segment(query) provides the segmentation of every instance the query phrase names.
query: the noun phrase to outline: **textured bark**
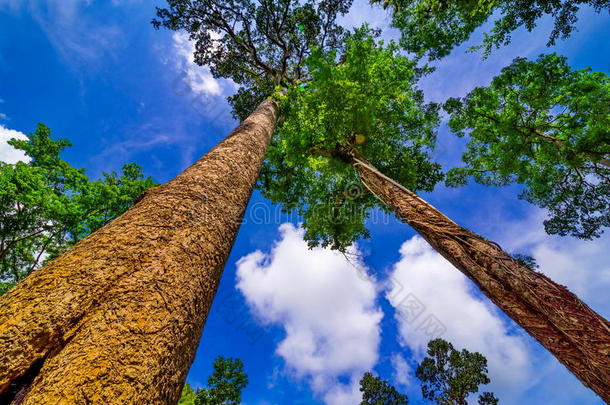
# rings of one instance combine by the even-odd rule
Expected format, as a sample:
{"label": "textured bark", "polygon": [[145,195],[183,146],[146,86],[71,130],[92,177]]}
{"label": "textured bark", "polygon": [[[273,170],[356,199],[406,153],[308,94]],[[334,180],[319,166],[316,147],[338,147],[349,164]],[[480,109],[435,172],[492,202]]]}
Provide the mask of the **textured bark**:
{"label": "textured bark", "polygon": [[[274,101],[266,100],[222,142],[172,181],[144,193],[141,199],[124,214],[30,276],[0,299],[0,393],[5,392],[4,401],[26,404],[176,404],[192,360],[225,263],[231,249],[277,120],[278,108]],[[29,387],[15,387],[15,382],[42,363]],[[18,393],[10,398],[9,388]]]}
{"label": "textured bark", "polygon": [[486,240],[459,226],[414,193],[394,182],[366,163],[356,159],[355,165],[365,186],[403,221],[411,226],[433,247],[479,287],[484,294],[547,349],[579,379],[601,397],[605,402],[610,402],[610,324],[565,287],[554,282],[544,275],[522,265],[507,254],[496,244]]}

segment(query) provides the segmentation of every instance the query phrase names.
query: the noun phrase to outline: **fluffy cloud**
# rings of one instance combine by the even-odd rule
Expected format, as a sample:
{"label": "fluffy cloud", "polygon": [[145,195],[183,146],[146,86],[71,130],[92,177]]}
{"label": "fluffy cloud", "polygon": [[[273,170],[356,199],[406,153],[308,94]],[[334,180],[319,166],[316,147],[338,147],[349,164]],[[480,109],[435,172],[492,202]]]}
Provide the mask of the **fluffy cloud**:
{"label": "fluffy cloud", "polygon": [[403,386],[408,386],[412,385],[411,377],[414,373],[410,366],[405,359],[400,353],[393,353],[390,359],[393,371],[392,377],[395,382]]}
{"label": "fluffy cloud", "polygon": [[21,161],[27,162],[31,159],[26,156],[24,152],[15,148],[7,143],[7,141],[13,138],[20,139],[27,139],[26,135],[18,131],[10,129],[0,125],[0,161],[6,163],[10,163],[12,164]]}
{"label": "fluffy cloud", "polygon": [[[308,381],[313,391],[329,405],[352,405],[360,400],[358,382],[364,372],[371,369],[377,361],[382,313],[375,305],[376,291],[374,280],[365,275],[366,270],[361,263],[352,263],[336,252],[319,248],[309,250],[303,239],[303,230],[285,223],[280,226],[281,238],[268,255],[257,250],[238,261],[237,287],[243,294],[255,314],[263,322],[280,325],[285,330],[285,337],[277,346],[276,353],[283,358],[289,371],[297,377]],[[337,383],[339,379],[349,383]]]}
{"label": "fluffy cloud", "polygon": [[392,285],[387,294],[389,301],[396,309],[396,318],[398,322],[400,343],[413,351],[417,360],[424,356],[426,347],[428,341],[439,336],[451,342],[457,347],[480,352],[487,357],[490,374],[493,383],[490,387],[504,400],[526,389],[530,383],[531,365],[528,355],[528,344],[521,332],[516,332],[512,325],[506,324],[491,303],[475,295],[470,281],[430,247],[422,238],[416,236],[403,244],[400,250],[401,258],[394,266],[391,275]]}
{"label": "fluffy cloud", "polygon": [[195,49],[195,43],[189,39],[188,33],[180,31],[176,32],[172,35],[173,45],[177,58],[175,60],[177,69],[186,75],[186,78],[190,87],[193,92],[208,95],[221,95],[221,87],[219,81],[213,77],[208,67],[202,67],[195,64],[193,56]]}

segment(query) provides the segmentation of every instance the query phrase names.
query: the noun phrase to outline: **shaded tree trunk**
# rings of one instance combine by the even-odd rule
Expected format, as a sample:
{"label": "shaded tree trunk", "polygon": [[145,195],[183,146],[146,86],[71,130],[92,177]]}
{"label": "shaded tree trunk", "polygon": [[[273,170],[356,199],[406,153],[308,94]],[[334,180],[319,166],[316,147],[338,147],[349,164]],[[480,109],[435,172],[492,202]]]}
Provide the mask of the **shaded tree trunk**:
{"label": "shaded tree trunk", "polygon": [[254,185],[278,116],[278,106],[273,100],[266,100],[223,141],[170,182],[145,192],[139,201],[121,216],[30,276],[0,299],[0,394],[0,403],[43,404],[169,404],[178,402],[183,383],[194,356],[204,323]]}
{"label": "shaded tree trunk", "polygon": [[548,350],[580,380],[599,395],[605,402],[610,402],[610,324],[565,287],[554,282],[544,275],[525,267],[506,253],[496,244],[486,240],[459,226],[418,196],[382,174],[367,163],[356,158],[354,164],[365,186],[403,221],[411,226],[436,250],[478,286],[485,295]]}

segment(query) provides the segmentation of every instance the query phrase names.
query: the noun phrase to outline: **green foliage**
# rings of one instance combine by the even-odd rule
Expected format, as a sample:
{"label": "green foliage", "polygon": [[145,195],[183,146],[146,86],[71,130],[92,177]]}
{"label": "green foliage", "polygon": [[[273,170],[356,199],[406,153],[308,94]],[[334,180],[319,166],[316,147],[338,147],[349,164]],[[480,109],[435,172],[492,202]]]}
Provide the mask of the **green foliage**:
{"label": "green foliage", "polygon": [[58,155],[71,144],[65,139],[53,139],[49,128],[39,123],[37,130],[28,136],[27,140],[9,140],[10,145],[25,152],[31,159],[29,163],[21,162],[14,164],[0,163],[0,293],[3,293],[46,261],[50,260],[90,233],[98,229],[126,210],[144,190],[154,185],[150,178],[144,179],[140,167],[132,163],[125,165],[122,174],[105,173],[102,179],[90,182],[83,169],[75,169]]}
{"label": "green foliage", "polygon": [[196,42],[195,63],[209,66],[214,76],[231,79],[243,89],[229,99],[234,108],[233,115],[241,120],[249,114],[260,101],[271,94],[275,86],[293,84],[304,78],[303,62],[311,54],[311,47],[316,46],[325,51],[342,48],[345,30],[335,22],[337,17],[347,12],[353,0],[325,0],[321,1],[307,0],[167,0],[168,8],[157,9],[157,19],[152,21],[155,27],[163,26],[173,30],[185,29]]}
{"label": "green foliage", "polygon": [[[466,398],[472,393],[478,392],[479,385],[488,384],[490,380],[487,375],[487,360],[481,353],[472,353],[467,350],[457,351],[452,344],[442,339],[434,339],[429,342],[427,351],[428,357],[424,358],[416,370],[416,377],[422,381],[422,394],[425,398],[435,402],[440,405],[467,405]],[[496,404],[498,400],[492,393],[485,392],[479,396],[479,404]]]}
{"label": "green foliage", "polygon": [[531,256],[517,253],[512,255],[513,259],[517,260],[520,264],[531,270],[536,270],[539,266],[536,262],[535,258]]}
{"label": "green foliage", "polygon": [[407,395],[400,394],[395,388],[386,381],[374,376],[370,372],[366,372],[360,382],[360,390],[362,393],[362,401],[359,405],[408,405],[408,399]]}
{"label": "green foliage", "polygon": [[545,222],[546,231],[551,234],[570,235],[588,239],[600,236],[602,228],[610,225],[610,79],[605,73],[587,70],[573,70],[566,64],[566,58],[552,54],[540,56],[535,62],[518,58],[494,78],[490,86],[476,89],[463,99],[449,99],[444,107],[450,115],[449,127],[459,136],[469,135],[470,139],[463,159],[468,166],[451,170],[448,174],[448,185],[464,185],[469,175],[480,183],[490,185],[504,185],[515,182],[526,186],[520,197],[550,211],[551,218]]}
{"label": "green foliage", "polygon": [[248,383],[248,377],[243,371],[243,362],[239,359],[225,358],[219,355],[215,360],[213,365],[214,369],[213,373],[208,379],[206,388],[198,389],[195,393],[187,382],[184,387],[178,405],[239,405],[241,402],[241,393]]}
{"label": "green foliage", "polygon": [[261,175],[260,185],[265,196],[274,202],[281,203],[285,211],[296,210],[304,218],[305,238],[311,246],[321,245],[343,250],[357,239],[369,235],[364,224],[370,210],[379,203],[374,196],[364,190],[353,166],[353,157],[365,158],[387,175],[411,189],[431,190],[441,178],[439,165],[429,162],[427,153],[435,141],[434,129],[438,121],[438,106],[424,104],[422,92],[415,87],[415,83],[426,70],[417,68],[414,62],[400,55],[397,44],[377,43],[370,28],[363,27],[347,38],[344,53],[315,49],[305,64],[311,79],[305,83],[291,86],[281,100],[283,118],[272,141]]}
{"label": "green foliage", "polygon": [[577,19],[577,14],[581,6],[588,6],[599,12],[610,7],[610,0],[510,0],[506,1],[492,0],[371,0],[372,3],[382,3],[384,7],[393,6],[393,25],[402,31],[401,44],[409,51],[421,56],[426,55],[431,59],[437,59],[447,55],[456,46],[467,40],[475,29],[480,26],[492,16],[497,16],[492,29],[484,35],[483,43],[473,49],[483,48],[486,56],[494,49],[511,42],[511,33],[522,26],[529,31],[534,29],[538,20],[547,14],[554,18],[555,24],[548,41],[547,46],[554,45],[557,38],[566,38],[573,32]]}
{"label": "green foliage", "polygon": [[497,405],[499,401],[499,400],[493,393],[489,392],[484,392],[480,395],[479,396],[478,401],[478,405]]}
{"label": "green foliage", "polygon": [[195,405],[196,397],[197,399],[197,394],[193,389],[188,383],[185,383],[183,389],[181,393],[181,396],[177,404],[178,405]]}

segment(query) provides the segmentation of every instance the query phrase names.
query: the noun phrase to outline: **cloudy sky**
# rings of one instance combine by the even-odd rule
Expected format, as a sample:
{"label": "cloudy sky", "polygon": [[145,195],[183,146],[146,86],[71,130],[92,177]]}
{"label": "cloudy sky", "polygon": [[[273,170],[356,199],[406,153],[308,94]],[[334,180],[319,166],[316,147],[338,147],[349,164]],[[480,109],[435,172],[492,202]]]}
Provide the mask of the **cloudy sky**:
{"label": "cloudy sky", "polygon": [[[251,381],[243,396],[244,405],[309,404],[347,405],[359,402],[358,380],[369,369],[395,384],[415,404],[423,403],[414,371],[429,339],[440,335],[458,347],[481,352],[488,358],[492,384],[484,389],[494,391],[504,404],[596,404],[601,402],[515,324],[508,319],[465,278],[410,229],[393,218],[378,216],[369,223],[372,239],[359,241],[347,258],[327,250],[306,248],[297,216],[282,215],[256,192],[229,260],[188,380],[195,387],[204,385],[216,355],[242,358]],[[192,64],[192,46],[184,34],[154,30],[149,23],[160,0],[0,0],[0,160],[12,163],[24,157],[6,144],[6,140],[33,131],[38,121],[47,124],[57,136],[70,139],[74,144],[63,157],[95,178],[104,171],[117,170],[126,162],[137,162],[160,183],[169,180],[222,139],[236,125],[224,98],[236,90],[231,82],[214,79],[206,68]],[[608,319],[610,314],[610,260],[607,236],[591,242],[547,236],[542,226],[546,213],[518,199],[518,187],[496,188],[471,185],[458,189],[438,188],[424,197],[457,222],[502,245],[508,251],[534,255],[544,273],[568,287]],[[544,46],[552,23],[545,19],[534,32],[516,32],[511,45],[496,52],[487,60],[465,52],[466,44],[438,63],[436,72],[420,82],[428,100],[437,101],[465,94],[476,85],[484,85],[516,56],[533,57],[551,50],[567,56],[572,67],[610,71],[610,16],[581,11],[577,32],[550,50]],[[366,21],[383,29],[385,39],[397,34],[388,28],[388,14],[358,1],[342,22],[350,27]],[[441,126],[436,157],[446,168],[458,165],[463,143]],[[404,309],[414,302],[420,310],[415,314]]]}

